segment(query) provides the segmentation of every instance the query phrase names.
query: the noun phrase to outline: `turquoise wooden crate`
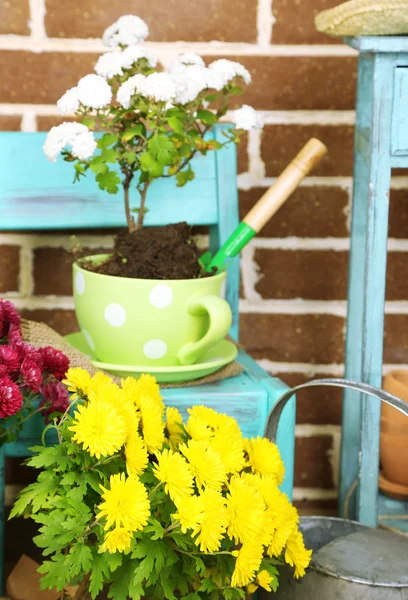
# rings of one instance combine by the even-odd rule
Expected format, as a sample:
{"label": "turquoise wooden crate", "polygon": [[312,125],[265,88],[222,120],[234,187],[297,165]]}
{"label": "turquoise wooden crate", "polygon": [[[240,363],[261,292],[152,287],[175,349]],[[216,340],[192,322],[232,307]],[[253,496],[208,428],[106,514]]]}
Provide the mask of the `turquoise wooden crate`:
{"label": "turquoise wooden crate", "polygon": [[[0,231],[20,231],[125,227],[122,195],[111,196],[99,190],[92,175],[73,186],[73,167],[59,159],[56,164],[48,163],[42,151],[45,135],[41,133],[4,133],[0,134]],[[184,220],[193,225],[205,225],[209,227],[210,249],[214,254],[238,225],[238,197],[236,183],[236,146],[228,146],[217,152],[210,152],[207,156],[194,158],[193,165],[196,175],[195,179],[183,188],[177,188],[173,179],[156,181],[149,191],[146,225],[160,225]],[[242,374],[232,378],[203,386],[163,389],[165,404],[177,406],[185,417],[188,406],[204,404],[235,417],[245,436],[263,435],[268,413],[287,387],[282,381],[272,377],[241,349],[237,359],[243,368]],[[293,399],[286,409],[279,427],[277,442],[285,464],[286,474],[282,489],[292,498],[295,425],[295,403]],[[232,309],[233,319],[230,334],[235,341],[239,340],[239,258],[229,264],[226,291],[226,297]],[[26,456],[29,447],[38,443],[38,435],[28,435],[4,449],[7,456]],[[0,475],[0,529],[4,520],[4,476]],[[216,125],[208,135],[223,142],[222,130],[228,125]],[[131,196],[132,207],[138,206],[137,196]],[[0,544],[4,535],[0,530]]]}

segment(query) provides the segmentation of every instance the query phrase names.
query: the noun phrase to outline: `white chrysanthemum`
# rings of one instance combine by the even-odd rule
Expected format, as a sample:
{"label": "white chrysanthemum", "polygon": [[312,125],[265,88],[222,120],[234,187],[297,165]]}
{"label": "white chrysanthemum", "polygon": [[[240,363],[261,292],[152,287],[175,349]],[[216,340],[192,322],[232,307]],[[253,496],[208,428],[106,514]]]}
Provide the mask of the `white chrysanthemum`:
{"label": "white chrysanthemum", "polygon": [[119,88],[117,94],[117,100],[124,108],[128,109],[130,105],[132,96],[134,95],[136,91],[140,93],[146,77],[141,74],[136,74],[123,83]]}
{"label": "white chrysanthemum", "polygon": [[208,87],[208,69],[200,66],[191,65],[186,67],[180,72],[171,73],[171,77],[176,86],[176,91],[175,102],[183,105],[196,99],[199,93]]}
{"label": "white chrysanthemum", "polygon": [[262,121],[260,116],[255,109],[248,105],[244,105],[239,109],[231,112],[231,120],[235,125],[237,129],[249,130],[254,129],[258,129],[262,128]]}
{"label": "white chrysanthemum", "polygon": [[124,46],[131,46],[141,42],[146,39],[149,34],[149,30],[147,24],[140,18],[134,15],[125,15],[120,17],[117,21],[106,29],[103,35],[103,44],[109,47]]}
{"label": "white chrysanthemum", "polygon": [[77,91],[77,87],[73,87],[66,92],[57,102],[57,107],[60,114],[63,115],[74,113],[79,107],[79,103]]}
{"label": "white chrysanthemum", "polygon": [[205,67],[205,62],[199,54],[192,52],[187,52],[179,55],[176,61],[173,62],[169,67],[169,73],[180,73],[187,66],[193,65],[196,66]]}
{"label": "white chrysanthemum", "polygon": [[122,67],[123,59],[121,52],[108,52],[100,56],[95,66],[95,71],[98,75],[108,79],[117,75],[123,75]]}
{"label": "white chrysanthemum", "polygon": [[86,160],[92,156],[97,146],[93,135],[85,125],[73,122],[65,122],[60,125],[52,127],[48,134],[43,147],[44,152],[48,160],[55,162],[58,155],[65,146],[71,146],[72,150],[72,154],[82,160]]}
{"label": "white chrysanthemum", "polygon": [[122,51],[122,67],[126,69],[130,68],[133,64],[139,60],[139,59],[144,58],[148,61],[149,66],[153,68],[157,65],[158,61],[157,57],[154,53],[142,46],[131,46]]}
{"label": "white chrysanthemum", "polygon": [[248,70],[241,64],[237,62],[224,59],[219,59],[210,64],[209,66],[211,81],[210,79],[211,86],[217,90],[220,90],[224,87],[236,77],[240,77],[244,79],[245,83],[248,84],[251,82],[251,76]]}
{"label": "white chrysanthemum", "polygon": [[97,109],[102,108],[109,104],[112,98],[112,92],[110,86],[104,78],[98,75],[90,74],[82,78],[77,85],[77,93],[79,101],[86,107]]}
{"label": "white chrysanthemum", "polygon": [[157,101],[162,101],[167,102],[173,99],[176,94],[176,86],[169,75],[166,73],[152,73],[146,77],[141,87],[140,92],[143,96],[152,98]]}

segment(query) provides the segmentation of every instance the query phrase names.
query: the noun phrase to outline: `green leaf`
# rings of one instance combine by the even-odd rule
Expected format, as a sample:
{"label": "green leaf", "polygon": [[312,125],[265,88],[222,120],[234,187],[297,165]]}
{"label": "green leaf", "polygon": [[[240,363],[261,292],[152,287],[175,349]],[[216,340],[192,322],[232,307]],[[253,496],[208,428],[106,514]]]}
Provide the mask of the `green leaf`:
{"label": "green leaf", "polygon": [[98,148],[103,149],[107,148],[112,145],[118,141],[118,139],[117,135],[109,133],[105,133],[99,140],[98,138],[97,144]]}
{"label": "green leaf", "polygon": [[148,151],[147,151],[140,155],[141,170],[149,173],[152,178],[157,178],[163,175],[164,170],[163,166],[159,164],[159,162],[155,160],[152,154]]}
{"label": "green leaf", "polygon": [[193,180],[195,176],[194,171],[192,170],[190,165],[189,165],[187,170],[183,171],[180,171],[180,172],[176,174],[177,186],[177,187],[181,187],[183,186],[189,181]]}
{"label": "green leaf", "polygon": [[167,136],[163,134],[159,134],[155,133],[148,141],[148,147],[153,157],[160,165],[166,166],[171,165],[177,155],[176,149],[174,144]]}
{"label": "green leaf", "polygon": [[107,165],[105,163],[101,162],[102,163],[96,162],[98,163],[91,162],[90,164],[90,168],[96,175],[101,174],[105,174],[107,173],[109,169]]}
{"label": "green leaf", "polygon": [[68,568],[71,578],[77,575],[82,573],[85,575],[90,571],[92,564],[92,551],[90,546],[86,545],[84,541],[78,542],[72,545],[68,555],[66,555],[66,568]]}
{"label": "green leaf", "polygon": [[216,123],[217,121],[217,117],[215,114],[208,110],[198,110],[197,112],[197,116],[201,121],[203,123],[207,125],[212,125]]}
{"label": "green leaf", "polygon": [[110,572],[109,566],[108,562],[106,558],[106,553],[99,554],[95,548],[93,548],[92,568],[89,585],[89,591],[93,600],[97,597],[98,593],[102,590],[104,584],[108,579]]}
{"label": "green leaf", "polygon": [[124,158],[129,162],[127,163],[132,164],[137,161],[136,160],[137,157],[136,152],[132,151],[127,152],[123,153],[123,158]]}
{"label": "green leaf", "polygon": [[102,161],[106,163],[115,163],[119,155],[117,151],[113,149],[104,149],[101,154],[98,158]]}
{"label": "green leaf", "polygon": [[153,518],[149,518],[149,525],[143,530],[147,533],[148,533],[152,532],[153,534],[151,537],[152,540],[158,540],[163,538],[164,531],[162,526],[159,521]]}
{"label": "green leaf", "polygon": [[121,182],[120,178],[116,172],[112,171],[108,171],[107,173],[100,173],[96,176],[100,189],[105,190],[110,194],[114,194],[118,192],[119,188],[118,186]]}
{"label": "green leaf", "polygon": [[183,132],[183,125],[180,119],[176,116],[171,116],[168,120],[168,125],[175,131],[179,133]]}
{"label": "green leaf", "polygon": [[138,125],[132,127],[126,130],[121,139],[125,143],[131,140],[136,136],[142,136],[143,138],[145,130],[142,124],[138,124]]}
{"label": "green leaf", "polygon": [[[138,566],[137,561],[128,561],[116,570],[109,590],[108,597],[115,600],[128,600],[129,596],[133,600],[138,600],[139,593],[135,594],[135,586],[133,582],[134,576]],[[137,589],[144,591],[141,587]]]}
{"label": "green leaf", "polygon": [[65,568],[65,556],[61,554],[54,557],[49,561],[44,561],[37,570],[37,571],[44,576],[40,579],[40,588],[43,590],[55,588],[59,592],[64,589],[66,585],[70,580],[69,574]]}

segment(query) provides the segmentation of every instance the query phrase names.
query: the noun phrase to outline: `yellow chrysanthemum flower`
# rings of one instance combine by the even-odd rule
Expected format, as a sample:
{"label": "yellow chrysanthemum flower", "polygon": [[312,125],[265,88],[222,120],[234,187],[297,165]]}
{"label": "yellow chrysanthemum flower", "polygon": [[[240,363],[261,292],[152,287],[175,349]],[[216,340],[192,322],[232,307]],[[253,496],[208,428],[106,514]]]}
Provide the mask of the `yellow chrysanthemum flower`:
{"label": "yellow chrysanthemum flower", "polygon": [[142,374],[138,380],[133,380],[135,384],[131,384],[126,380],[122,380],[122,387],[132,393],[135,404],[140,408],[140,404],[141,398],[146,397],[150,398],[157,406],[163,416],[165,408],[162,399],[159,386],[155,378],[149,374]]}
{"label": "yellow chrysanthemum flower", "polygon": [[245,449],[248,455],[249,465],[251,468],[252,472],[267,476],[273,478],[279,486],[283,481],[285,473],[284,464],[282,460],[277,446],[266,438],[256,437],[258,438],[245,439]]}
{"label": "yellow chrysanthemum flower", "polygon": [[182,499],[191,495],[193,490],[193,476],[189,467],[183,456],[170,450],[166,449],[157,455],[157,465],[153,468],[153,472],[156,478],[165,484],[165,491],[176,504]]}
{"label": "yellow chrysanthemum flower", "polygon": [[124,394],[136,405],[136,401],[138,386],[137,381],[134,377],[130,377],[130,376],[124,379],[121,379],[121,388]]}
{"label": "yellow chrysanthemum flower", "polygon": [[254,487],[250,485],[244,480],[238,477],[233,477],[229,484],[229,491],[226,497],[227,503],[228,527],[228,534],[231,539],[234,539],[235,543],[243,543],[258,536],[263,522],[263,517],[266,507],[260,492]]}
{"label": "yellow chrysanthemum flower", "polygon": [[270,592],[272,591],[271,587],[270,585],[273,580],[272,576],[266,570],[262,570],[258,573],[257,578],[257,580],[258,584],[266,590]]}
{"label": "yellow chrysanthemum flower", "polygon": [[257,590],[259,586],[253,583],[249,583],[246,588],[247,593],[250,595],[254,594]]}
{"label": "yellow chrysanthemum flower", "polygon": [[242,587],[247,585],[255,578],[255,572],[259,569],[263,556],[263,546],[259,539],[247,540],[238,551],[233,551],[232,553],[236,558],[235,566],[231,581],[231,587]]}
{"label": "yellow chrysanthemum flower", "polygon": [[122,527],[128,531],[133,532],[140,530],[147,524],[150,513],[150,504],[145,486],[135,477],[126,477],[125,473],[112,475],[110,478],[110,489],[108,490],[100,486],[103,491],[102,498],[104,501],[96,507],[101,511],[97,514],[97,519],[106,518],[105,530],[110,529],[113,525],[116,527]]}
{"label": "yellow chrysanthemum flower", "polygon": [[295,578],[303,577],[305,574],[305,570],[310,564],[312,554],[312,550],[307,550],[304,545],[303,535],[298,531],[294,531],[289,537],[286,542],[285,561],[290,565],[295,567]]}
{"label": "yellow chrysanthemum flower", "polygon": [[225,500],[220,492],[210,488],[206,488],[199,497],[202,504],[203,512],[197,526],[193,527],[193,536],[197,536],[194,543],[200,547],[201,552],[216,552],[220,547],[226,528],[226,511]]}
{"label": "yellow chrysanthemum flower", "polygon": [[217,490],[221,490],[223,484],[227,478],[226,470],[220,456],[209,447],[205,441],[189,440],[187,444],[184,444],[179,447],[179,451],[185,456],[189,463],[192,472],[195,478],[198,489],[209,488]]}
{"label": "yellow chrysanthemum flower", "polygon": [[170,444],[173,449],[176,449],[183,440],[182,416],[176,407],[168,407],[166,410],[166,427],[168,434]]}
{"label": "yellow chrysanthemum flower", "polygon": [[214,431],[207,424],[207,423],[198,418],[194,416],[190,416],[187,422],[186,429],[191,438],[198,441],[205,440],[209,440],[213,437]]}
{"label": "yellow chrysanthemum flower", "polygon": [[173,518],[179,520],[182,533],[186,533],[187,529],[196,529],[203,518],[203,511],[204,509],[202,499],[198,496],[194,495],[180,499],[177,504],[177,513],[173,514]]}
{"label": "yellow chrysanthemum flower", "polygon": [[128,475],[138,476],[144,472],[148,464],[148,453],[142,438],[137,433],[133,433],[128,438],[125,447],[126,468]]}
{"label": "yellow chrysanthemum flower", "polygon": [[117,398],[115,401],[115,406],[119,412],[124,418],[128,428],[128,436],[130,437],[138,434],[140,424],[141,420],[141,415],[137,408],[131,400],[125,395],[124,396],[121,389],[119,391]]}
{"label": "yellow chrysanthemum flower", "polygon": [[72,400],[79,396],[83,398],[87,396],[89,392],[91,384],[91,377],[89,373],[81,368],[77,367],[75,368],[69,368],[66,374],[65,380],[61,381],[66,385],[69,391],[73,393]]}
{"label": "yellow chrysanthemum flower", "polygon": [[127,427],[124,419],[110,403],[105,403],[98,398],[93,400],[86,405],[79,405],[74,414],[73,424],[69,429],[74,432],[73,441],[82,444],[83,449],[88,451],[91,456],[95,456],[98,460],[101,456],[106,457],[113,455],[124,445],[127,435]]}
{"label": "yellow chrysanthemum flower", "polygon": [[149,396],[142,396],[140,399],[140,409],[142,428],[142,433],[145,444],[149,453],[153,453],[161,449],[165,441],[163,414],[155,399]]}
{"label": "yellow chrysanthemum flower", "polygon": [[[298,513],[295,507],[292,506],[288,499],[285,511],[281,517],[281,521],[276,528],[273,533],[270,540],[268,550],[268,555],[279,557],[281,554],[283,549],[287,543],[288,539],[293,532],[297,530],[299,520]],[[268,509],[269,515],[273,509]]]}
{"label": "yellow chrysanthemum flower", "polygon": [[215,434],[210,443],[212,449],[219,454],[224,464],[227,473],[239,473],[245,467],[244,442],[241,432],[237,423],[234,418],[224,415],[220,415],[219,426]]}
{"label": "yellow chrysanthemum flower", "polygon": [[104,552],[114,553],[117,552],[123,552],[129,549],[130,547],[133,535],[133,533],[121,527],[117,527],[106,534],[104,541],[101,547],[101,551]]}
{"label": "yellow chrysanthemum flower", "polygon": [[188,411],[191,416],[201,420],[214,429],[218,427],[219,422],[221,414],[216,411],[215,410],[203,405],[197,405],[188,409]]}
{"label": "yellow chrysanthemum flower", "polygon": [[111,377],[99,370],[91,379],[90,386],[89,385],[90,390],[96,395],[101,391],[103,391],[109,388],[113,388],[119,391],[119,386],[112,381]]}

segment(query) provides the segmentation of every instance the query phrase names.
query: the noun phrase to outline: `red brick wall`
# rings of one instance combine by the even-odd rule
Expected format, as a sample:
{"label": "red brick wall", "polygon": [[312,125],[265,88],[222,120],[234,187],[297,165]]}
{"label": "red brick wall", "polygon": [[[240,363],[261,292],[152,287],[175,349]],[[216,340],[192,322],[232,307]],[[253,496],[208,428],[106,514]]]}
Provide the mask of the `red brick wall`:
{"label": "red brick wall", "polygon": [[[264,367],[293,385],[317,376],[342,374],[346,287],[356,69],[356,55],[351,49],[314,31],[313,18],[318,11],[336,5],[339,0],[205,0],[123,0],[115,3],[110,0],[16,0],[0,3],[0,130],[47,131],[58,119],[54,103],[64,91],[92,69],[98,54],[104,50],[97,36],[121,14],[134,13],[147,20],[151,30],[150,44],[166,65],[181,51],[196,50],[209,60],[223,56],[243,62],[253,74],[253,83],[243,100],[260,110],[266,122],[263,131],[251,132],[239,149],[239,190],[243,216],[309,137],[316,134],[329,146],[329,155],[242,255],[242,342]],[[68,258],[69,234],[0,233],[0,293],[15,301],[25,316],[46,321],[64,334],[75,328]],[[298,404],[296,488],[295,498],[320,506],[335,500],[341,411],[341,395],[331,391],[305,391]],[[389,364],[408,362],[408,285],[404,267],[408,248],[408,181],[401,176],[393,181],[387,302],[385,361]],[[111,245],[111,235],[92,232],[79,235],[83,241],[95,248],[105,248]]]}

